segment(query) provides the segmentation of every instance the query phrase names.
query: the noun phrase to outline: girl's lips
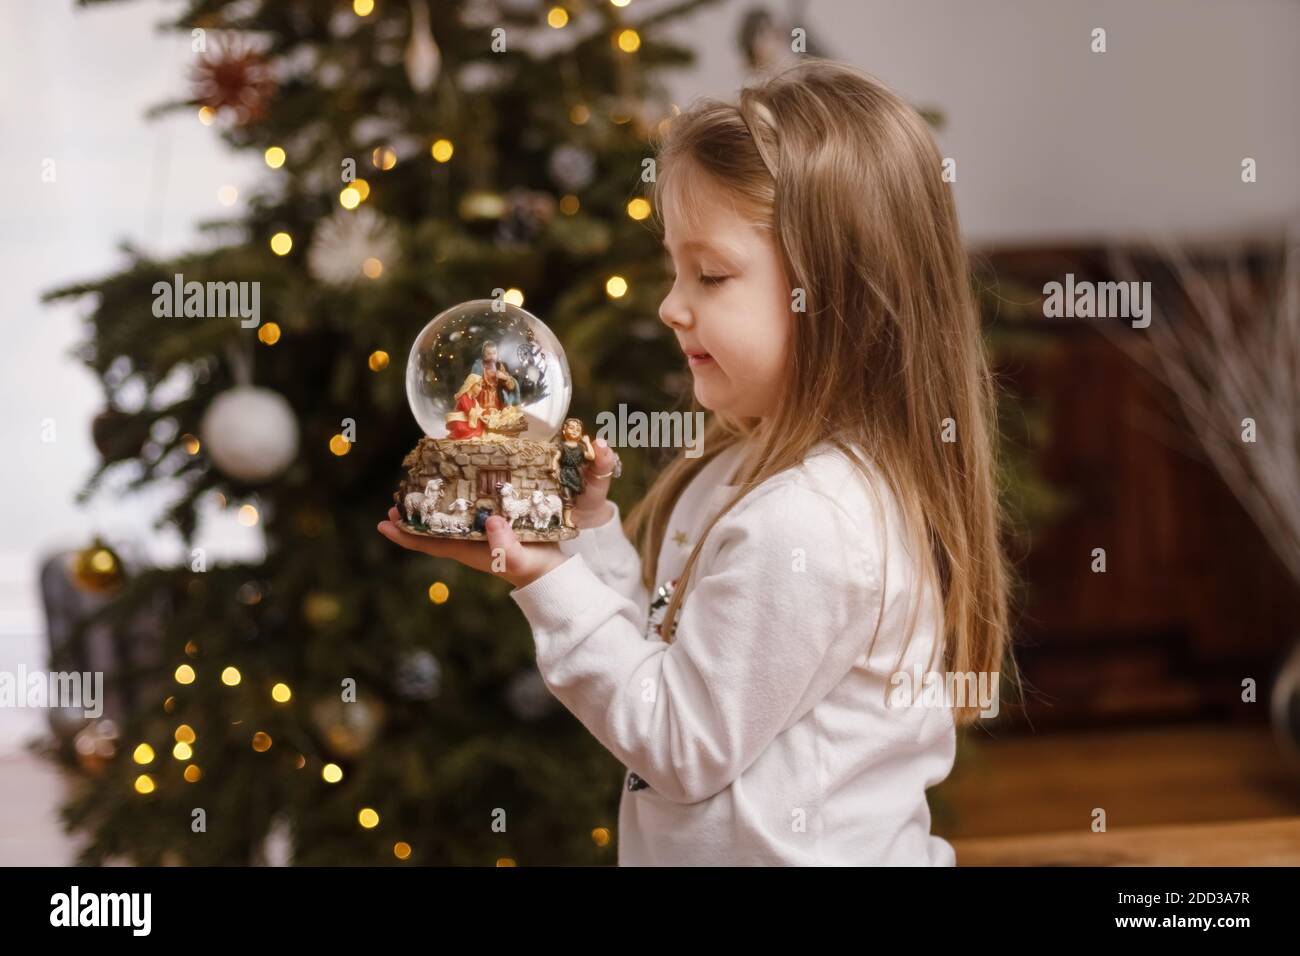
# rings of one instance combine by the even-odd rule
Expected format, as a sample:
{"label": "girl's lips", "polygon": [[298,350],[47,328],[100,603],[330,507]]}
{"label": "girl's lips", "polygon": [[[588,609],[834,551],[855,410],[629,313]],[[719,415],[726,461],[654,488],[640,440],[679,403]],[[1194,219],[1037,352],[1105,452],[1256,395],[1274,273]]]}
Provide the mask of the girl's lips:
{"label": "girl's lips", "polygon": [[694,366],[706,364],[713,361],[712,357],[707,353],[690,353],[686,353],[689,365]]}

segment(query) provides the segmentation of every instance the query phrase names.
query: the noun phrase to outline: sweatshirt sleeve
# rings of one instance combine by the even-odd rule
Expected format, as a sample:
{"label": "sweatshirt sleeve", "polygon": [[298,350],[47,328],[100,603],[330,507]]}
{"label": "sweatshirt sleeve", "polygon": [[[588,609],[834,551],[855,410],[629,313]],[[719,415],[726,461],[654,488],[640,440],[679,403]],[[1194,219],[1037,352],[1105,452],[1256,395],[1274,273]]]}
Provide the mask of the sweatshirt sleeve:
{"label": "sweatshirt sleeve", "polygon": [[642,565],[639,553],[623,531],[621,511],[617,503],[610,501],[614,515],[602,525],[580,530],[578,537],[559,542],[558,547],[562,554],[571,556],[577,554],[582,556],[587,567],[607,586],[636,605],[642,611],[642,619],[648,611],[648,593],[641,579]]}
{"label": "sweatshirt sleeve", "polygon": [[829,496],[789,481],[758,489],[715,525],[700,559],[709,572],[695,579],[681,607],[673,643],[644,639],[638,607],[598,579],[581,552],[528,585],[510,592],[532,626],[540,671],[549,689],[605,747],[666,799],[691,804],[711,797],[734,781],[778,734],[795,722],[842,678],[865,649],[884,599],[872,529],[859,527]]}

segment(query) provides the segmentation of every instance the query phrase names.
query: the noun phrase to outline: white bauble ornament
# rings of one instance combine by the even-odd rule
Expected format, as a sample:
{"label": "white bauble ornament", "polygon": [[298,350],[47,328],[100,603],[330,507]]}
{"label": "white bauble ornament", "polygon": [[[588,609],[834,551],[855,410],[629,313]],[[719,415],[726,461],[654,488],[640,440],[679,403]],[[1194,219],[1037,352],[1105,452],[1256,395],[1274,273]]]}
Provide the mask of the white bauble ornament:
{"label": "white bauble ornament", "polygon": [[334,755],[346,759],[352,759],[358,756],[370,746],[384,722],[385,708],[378,702],[371,704],[363,700],[345,702],[335,695],[318,700],[311,708],[311,719],[316,729],[322,736],[327,749]]}
{"label": "white bauble ornament", "polygon": [[200,424],[200,438],[210,460],[224,475],[245,483],[265,482],[279,475],[296,457],[298,446],[298,421],[284,396],[268,389],[250,386],[238,386],[217,396],[206,411]]}
{"label": "white bauble ornament", "polygon": [[595,160],[591,152],[581,147],[570,144],[561,144],[552,151],[548,164],[548,170],[553,180],[564,189],[574,193],[586,188],[593,181],[595,170]]}
{"label": "white bauble ornament", "polygon": [[536,669],[529,669],[518,673],[509,683],[506,694],[511,710],[522,719],[531,721],[545,716],[555,706],[555,699]]}
{"label": "white bauble ornament", "polygon": [[345,286],[357,281],[364,275],[367,261],[373,259],[379,263],[381,271],[393,267],[398,257],[399,246],[395,226],[371,208],[363,207],[354,211],[338,210],[317,225],[307,257],[308,269],[315,278],[330,285]]}
{"label": "white bauble ornament", "polygon": [[411,86],[418,93],[423,93],[432,88],[439,74],[441,63],[441,54],[431,31],[429,11],[424,0],[411,0],[411,30],[409,42],[404,55],[404,65]]}
{"label": "white bauble ornament", "polygon": [[398,670],[395,680],[395,684],[398,694],[408,700],[431,700],[439,694],[441,683],[441,664],[429,650],[420,649],[404,654],[399,661]]}

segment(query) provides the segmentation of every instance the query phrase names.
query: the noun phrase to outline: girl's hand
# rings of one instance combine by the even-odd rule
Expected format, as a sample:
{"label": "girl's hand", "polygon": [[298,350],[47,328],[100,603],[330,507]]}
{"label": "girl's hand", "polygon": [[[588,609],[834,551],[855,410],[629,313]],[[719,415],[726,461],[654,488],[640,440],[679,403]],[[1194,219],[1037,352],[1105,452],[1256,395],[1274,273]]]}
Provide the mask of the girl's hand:
{"label": "girl's hand", "polygon": [[400,529],[396,524],[402,517],[395,506],[388,513],[388,520],[379,523],[377,529],[383,536],[404,548],[438,557],[449,557],[475,570],[498,574],[517,588],[525,586],[567,560],[555,543],[520,543],[506,520],[497,514],[486,521],[487,542],[446,539],[413,534]]}
{"label": "girl's hand", "polygon": [[[595,458],[583,466],[584,491],[575,497],[571,514],[574,525],[579,529],[595,527],[603,524],[613,516],[613,509],[607,499],[616,455],[603,438],[598,438],[594,446]],[[606,476],[599,479],[598,475]]]}

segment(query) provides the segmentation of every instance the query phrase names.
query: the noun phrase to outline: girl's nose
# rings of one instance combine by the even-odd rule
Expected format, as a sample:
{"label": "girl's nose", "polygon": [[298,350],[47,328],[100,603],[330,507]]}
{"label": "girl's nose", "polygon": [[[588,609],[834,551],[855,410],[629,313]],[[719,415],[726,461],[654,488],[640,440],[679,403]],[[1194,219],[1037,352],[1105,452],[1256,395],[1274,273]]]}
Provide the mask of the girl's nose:
{"label": "girl's nose", "polygon": [[659,316],[662,322],[673,329],[690,327],[691,315],[677,289],[677,284],[675,280],[673,285],[666,297],[662,301],[659,310]]}

